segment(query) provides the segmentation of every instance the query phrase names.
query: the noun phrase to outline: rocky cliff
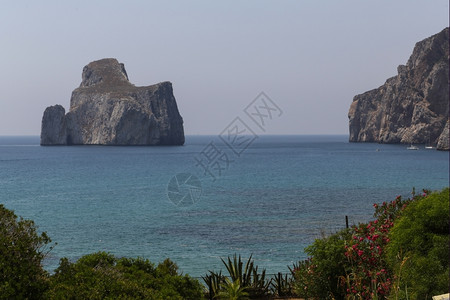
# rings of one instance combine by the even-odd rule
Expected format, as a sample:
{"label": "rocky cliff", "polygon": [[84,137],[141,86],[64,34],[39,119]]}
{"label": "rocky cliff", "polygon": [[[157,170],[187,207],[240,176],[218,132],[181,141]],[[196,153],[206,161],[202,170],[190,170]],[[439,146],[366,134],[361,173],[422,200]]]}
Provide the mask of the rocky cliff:
{"label": "rocky cliff", "polygon": [[354,97],[348,114],[350,135],[349,140],[353,142],[407,143],[431,144],[442,150],[448,150],[449,92],[449,29],[447,28],[439,33],[416,43],[414,50],[406,65],[399,65],[398,70],[398,75],[389,79],[380,87]]}
{"label": "rocky cliff", "polygon": [[41,134],[41,145],[80,145],[84,144],[99,145],[180,145],[184,144],[183,120],[179,113],[170,81],[144,87],[137,87],[130,83],[123,64],[119,63],[116,59],[104,59],[90,63],[84,67],[80,86],[72,92],[69,111],[66,115],[62,105],[50,106],[45,110],[42,121]]}

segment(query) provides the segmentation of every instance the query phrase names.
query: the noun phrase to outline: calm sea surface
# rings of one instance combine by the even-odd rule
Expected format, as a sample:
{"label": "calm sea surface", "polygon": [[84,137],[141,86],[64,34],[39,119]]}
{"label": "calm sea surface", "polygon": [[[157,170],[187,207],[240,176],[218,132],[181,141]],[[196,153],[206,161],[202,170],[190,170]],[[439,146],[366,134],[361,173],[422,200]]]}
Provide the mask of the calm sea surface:
{"label": "calm sea surface", "polygon": [[[406,150],[406,145],[357,144],[347,142],[347,136],[262,136],[236,154],[215,136],[187,136],[185,147],[126,147],[96,146],[40,147],[38,137],[0,137],[0,202],[20,216],[31,219],[58,244],[46,261],[46,269],[53,270],[64,255],[74,261],[82,255],[98,251],[107,251],[119,256],[144,257],[156,263],[168,257],[175,261],[183,272],[196,276],[204,275],[208,270],[222,270],[220,258],[238,253],[246,257],[252,254],[260,268],[266,268],[268,273],[288,272],[287,266],[305,257],[303,249],[323,232],[332,232],[345,226],[345,215],[349,216],[350,223],[365,222],[372,217],[374,203],[392,200],[398,195],[409,195],[414,186],[418,192],[423,188],[440,189],[449,185],[449,153],[421,148],[417,151]],[[189,177],[188,181],[184,186],[183,181]]]}

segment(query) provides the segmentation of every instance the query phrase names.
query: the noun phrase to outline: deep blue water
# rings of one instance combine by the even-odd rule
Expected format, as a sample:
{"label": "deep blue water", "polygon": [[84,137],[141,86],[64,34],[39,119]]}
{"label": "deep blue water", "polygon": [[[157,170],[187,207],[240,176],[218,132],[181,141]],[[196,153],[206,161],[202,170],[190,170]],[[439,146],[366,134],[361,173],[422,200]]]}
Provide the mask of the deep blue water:
{"label": "deep blue water", "polygon": [[[238,156],[220,140],[213,136],[187,136],[185,147],[122,147],[98,146],[40,147],[38,137],[0,137],[0,202],[20,216],[31,219],[58,244],[47,259],[46,266],[50,271],[56,267],[60,258],[65,256],[74,260],[85,254],[97,251],[108,251],[119,256],[144,257],[156,263],[168,257],[177,263],[183,272],[196,276],[202,276],[209,270],[222,268],[220,258],[238,253],[248,257],[251,253],[260,268],[266,268],[268,273],[287,272],[287,265],[306,257],[302,250],[323,232],[332,232],[345,226],[345,216],[349,215],[350,223],[365,222],[373,216],[372,204],[392,200],[399,194],[408,196],[414,186],[419,192],[422,188],[439,189],[449,185],[449,152],[422,149],[416,151],[406,150],[406,145],[385,145],[366,143],[347,143],[347,136],[261,136]],[[187,206],[185,201],[177,206],[170,199],[174,200],[173,185],[167,186],[171,179],[179,173],[189,174],[200,181],[192,184],[196,189],[181,187],[178,195],[191,195],[195,203]],[[212,162],[206,172],[195,159],[206,165]],[[178,180],[186,178],[179,174]]]}

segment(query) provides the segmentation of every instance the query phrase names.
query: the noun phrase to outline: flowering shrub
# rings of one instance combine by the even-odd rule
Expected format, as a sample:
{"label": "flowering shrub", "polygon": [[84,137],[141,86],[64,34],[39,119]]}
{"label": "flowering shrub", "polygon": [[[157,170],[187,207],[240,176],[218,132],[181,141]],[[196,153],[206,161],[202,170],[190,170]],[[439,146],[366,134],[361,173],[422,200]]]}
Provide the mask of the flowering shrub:
{"label": "flowering shrub", "polygon": [[316,267],[311,258],[300,262],[294,265],[294,267],[291,271],[294,277],[294,281],[293,288],[296,295],[300,296],[306,299],[316,296],[320,291],[321,282],[317,279],[321,277],[316,271]]}
{"label": "flowering shrub", "polygon": [[395,222],[406,208],[410,202],[415,201],[428,195],[429,191],[425,190],[422,195],[416,195],[413,190],[413,197],[405,200],[399,195],[393,202],[384,202],[380,205],[374,204],[375,211],[374,216],[376,219],[366,224],[362,224],[353,227],[353,234],[351,239],[345,246],[346,251],[345,255],[348,259],[350,264],[350,268],[342,279],[341,283],[346,287],[347,298],[353,298],[372,299],[385,298],[389,293],[393,280],[393,275],[387,266],[385,258],[385,249],[390,240],[389,233]]}
{"label": "flowering shrub", "polygon": [[415,202],[428,196],[430,192],[424,189],[422,194],[416,195],[413,189],[412,198],[404,199],[399,195],[393,202],[384,202],[379,205],[374,203],[374,220],[336,233],[326,238],[318,239],[304,251],[309,254],[310,258],[297,264],[292,271],[294,275],[294,286],[297,294],[307,299],[386,299],[392,289],[393,283],[398,279],[386,261],[386,248],[390,241],[390,232],[396,222],[411,202]]}
{"label": "flowering shrub", "polygon": [[295,264],[293,269],[291,269],[294,279],[293,289],[297,295],[306,299],[344,299],[345,293],[344,289],[338,285],[339,278],[345,271],[348,266],[348,261],[345,255],[345,250],[344,246],[347,240],[351,239],[351,233],[350,229],[345,229],[327,237],[320,239],[316,239],[314,243],[306,248],[305,252],[311,256],[308,259]]}

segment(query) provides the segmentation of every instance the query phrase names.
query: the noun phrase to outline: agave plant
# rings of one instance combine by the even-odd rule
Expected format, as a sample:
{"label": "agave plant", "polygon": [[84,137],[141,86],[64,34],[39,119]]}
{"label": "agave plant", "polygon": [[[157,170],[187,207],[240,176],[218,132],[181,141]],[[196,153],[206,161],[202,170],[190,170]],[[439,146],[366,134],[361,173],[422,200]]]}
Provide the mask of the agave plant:
{"label": "agave plant", "polygon": [[223,276],[221,271],[218,273],[212,272],[214,271],[209,271],[209,274],[208,274],[203,277],[202,278],[206,284],[208,289],[207,293],[210,297],[209,296],[210,299],[214,298],[219,294],[221,289],[225,282],[225,277]]}
{"label": "agave plant", "polygon": [[247,287],[251,285],[251,279],[252,273],[254,266],[254,264],[252,260],[252,256],[250,256],[244,268],[243,267],[243,263],[240,254],[238,258],[235,253],[232,261],[229,256],[226,262],[222,257],[221,259],[227,270],[232,281],[239,281],[242,286]]}
{"label": "agave plant", "polygon": [[293,290],[292,287],[292,276],[288,277],[288,273],[284,276],[280,273],[278,273],[274,278],[271,283],[271,288],[272,294],[276,295],[280,297],[290,296],[294,296]]}
{"label": "agave plant", "polygon": [[262,299],[269,296],[271,280],[266,280],[266,272],[264,268],[260,274],[257,266],[255,266],[251,255],[245,264],[245,266],[240,255],[238,257],[235,253],[232,258],[228,256],[227,260],[221,259],[227,270],[229,276],[224,276],[221,272],[217,273],[210,271],[206,276],[202,277],[208,288],[208,294],[210,298],[216,298],[235,299],[224,297],[225,293],[232,295],[231,291],[239,291],[244,292],[240,297],[248,297],[251,299]]}
{"label": "agave plant", "polygon": [[222,285],[222,290],[221,288],[220,292],[214,297],[219,299],[234,300],[245,300],[250,298],[248,298],[249,294],[246,291],[246,287],[241,286],[239,281],[233,281],[227,278],[226,277]]}
{"label": "agave plant", "polygon": [[232,282],[239,282],[240,286],[244,288],[247,291],[250,298],[259,298],[267,296],[269,292],[270,281],[266,281],[266,272],[264,268],[260,275],[258,272],[258,267],[254,265],[252,258],[252,254],[244,265],[240,255],[238,256],[235,254],[232,258],[228,257],[227,260],[221,259],[227,270]]}
{"label": "agave plant", "polygon": [[258,268],[257,266],[253,268],[252,273],[252,279],[251,284],[249,288],[249,294],[254,297],[259,299],[268,296],[270,291],[269,287],[270,287],[272,280],[273,279],[267,280],[266,279],[266,271],[267,270],[263,269],[260,275],[258,272]]}

